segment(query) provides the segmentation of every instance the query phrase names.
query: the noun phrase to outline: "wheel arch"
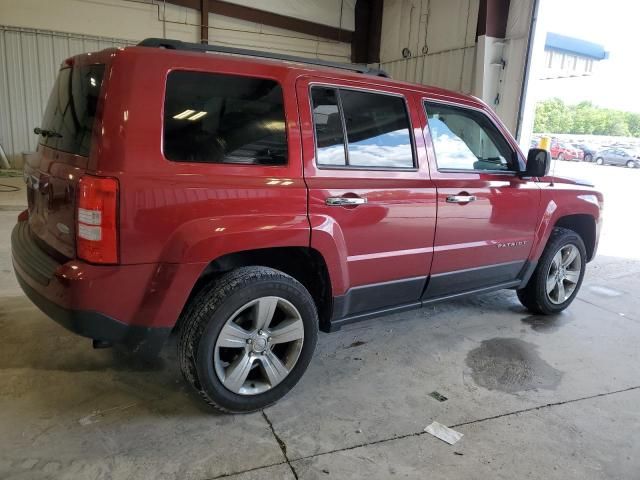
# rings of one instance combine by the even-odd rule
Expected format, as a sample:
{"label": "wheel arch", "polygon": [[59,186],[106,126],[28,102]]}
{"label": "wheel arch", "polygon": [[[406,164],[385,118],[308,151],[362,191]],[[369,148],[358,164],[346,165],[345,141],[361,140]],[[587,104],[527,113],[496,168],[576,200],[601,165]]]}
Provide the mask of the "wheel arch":
{"label": "wheel arch", "polygon": [[587,253],[587,261],[591,261],[594,257],[595,253],[597,233],[596,232],[596,222],[593,216],[588,214],[570,214],[559,218],[554,225],[554,229],[556,227],[566,228],[575,232],[583,239]]}
{"label": "wheel arch", "polygon": [[[320,328],[324,330],[328,325],[332,312],[332,290],[331,279],[326,261],[319,251],[309,247],[291,246],[289,247],[275,247],[245,250],[224,254],[214,259],[205,266],[194,285],[185,303],[185,308],[194,296],[206,285],[220,275],[240,267],[251,266],[261,266],[273,268],[289,275],[299,281],[310,293],[318,311]],[[178,322],[175,327],[180,327]]]}

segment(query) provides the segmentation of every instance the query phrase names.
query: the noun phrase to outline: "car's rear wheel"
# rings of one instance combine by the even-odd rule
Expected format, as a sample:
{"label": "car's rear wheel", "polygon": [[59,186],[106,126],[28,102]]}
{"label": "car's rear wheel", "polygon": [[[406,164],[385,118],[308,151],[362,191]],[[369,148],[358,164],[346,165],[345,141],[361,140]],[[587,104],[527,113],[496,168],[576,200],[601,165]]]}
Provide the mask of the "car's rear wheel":
{"label": "car's rear wheel", "polygon": [[558,155],[557,159],[561,161],[565,160],[565,157],[563,153],[559,153],[559,155]]}
{"label": "car's rear wheel", "polygon": [[550,314],[559,313],[570,305],[579,291],[584,275],[586,263],[586,249],[582,238],[574,231],[562,228],[555,228],[551,235],[534,273],[525,287],[517,292],[520,303],[535,314]]}
{"label": "car's rear wheel", "polygon": [[592,162],[593,158],[594,157],[590,154],[585,154],[584,157],[584,161],[587,162]]}
{"label": "car's rear wheel", "polygon": [[318,325],[316,307],[309,293],[298,281],[282,272],[264,267],[243,267],[225,274],[202,290],[189,305],[183,316],[178,348],[182,371],[186,379],[208,403],[225,412],[249,412],[261,409],[277,401],[295,385],[307,368],[316,345]]}
{"label": "car's rear wheel", "polygon": [[635,162],[633,160],[629,160],[626,164],[627,167],[630,168],[635,168],[636,166]]}
{"label": "car's rear wheel", "polygon": [[604,161],[602,157],[598,157],[596,160],[596,164],[599,165],[603,165],[604,163]]}

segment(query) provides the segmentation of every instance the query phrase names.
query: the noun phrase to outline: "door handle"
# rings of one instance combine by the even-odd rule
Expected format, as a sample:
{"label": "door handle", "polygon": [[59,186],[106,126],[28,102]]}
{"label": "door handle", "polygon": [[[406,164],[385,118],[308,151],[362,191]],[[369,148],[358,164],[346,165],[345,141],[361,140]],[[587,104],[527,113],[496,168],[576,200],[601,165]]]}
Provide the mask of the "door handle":
{"label": "door handle", "polygon": [[449,203],[467,203],[475,201],[477,197],[473,195],[451,195],[446,198],[446,202]]}
{"label": "door handle", "polygon": [[352,206],[366,204],[368,199],[360,197],[328,197],[325,201],[326,205],[331,206]]}

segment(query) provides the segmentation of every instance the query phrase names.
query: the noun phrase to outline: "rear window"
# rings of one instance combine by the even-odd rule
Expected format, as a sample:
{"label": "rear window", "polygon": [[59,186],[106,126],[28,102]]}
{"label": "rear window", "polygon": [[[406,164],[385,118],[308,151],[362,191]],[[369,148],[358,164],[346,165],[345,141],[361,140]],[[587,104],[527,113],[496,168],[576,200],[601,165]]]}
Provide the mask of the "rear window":
{"label": "rear window", "polygon": [[328,167],[350,167],[376,169],[414,168],[414,161],[409,119],[404,98],[394,95],[328,87],[314,86],[311,91],[314,125],[316,137],[317,165]]}
{"label": "rear window", "polygon": [[90,149],[92,132],[95,120],[97,106],[104,74],[105,65],[95,65],[67,67],[60,70],[48,102],[41,128],[44,132],[40,137],[40,143],[52,148],[88,157]]}
{"label": "rear window", "polygon": [[228,75],[185,71],[173,71],[168,76],[165,100],[163,148],[165,157],[171,161],[186,162],[279,165],[287,164],[287,144],[282,89],[278,83],[272,80]]}

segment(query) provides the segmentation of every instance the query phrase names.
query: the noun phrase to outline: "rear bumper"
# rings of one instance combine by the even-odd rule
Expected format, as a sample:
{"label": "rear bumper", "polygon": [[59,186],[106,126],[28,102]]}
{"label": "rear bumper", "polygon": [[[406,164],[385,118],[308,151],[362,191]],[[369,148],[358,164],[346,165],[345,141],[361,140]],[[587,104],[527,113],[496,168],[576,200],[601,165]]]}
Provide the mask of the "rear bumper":
{"label": "rear bumper", "polygon": [[15,226],[11,236],[13,265],[19,283],[25,293],[36,306],[58,323],[77,334],[94,339],[124,344],[136,350],[153,351],[159,350],[174,325],[203,266],[199,264],[92,265],[78,260],[60,261],[44,250],[31,232],[27,221],[21,221]]}
{"label": "rear bumper", "polygon": [[126,324],[101,313],[93,311],[66,309],[52,302],[29,285],[21,276],[16,268],[17,280],[28,298],[44,313],[63,327],[79,335],[93,339],[106,341],[125,345],[133,350],[153,355],[159,352],[170,333],[171,328],[161,328],[134,326]]}

